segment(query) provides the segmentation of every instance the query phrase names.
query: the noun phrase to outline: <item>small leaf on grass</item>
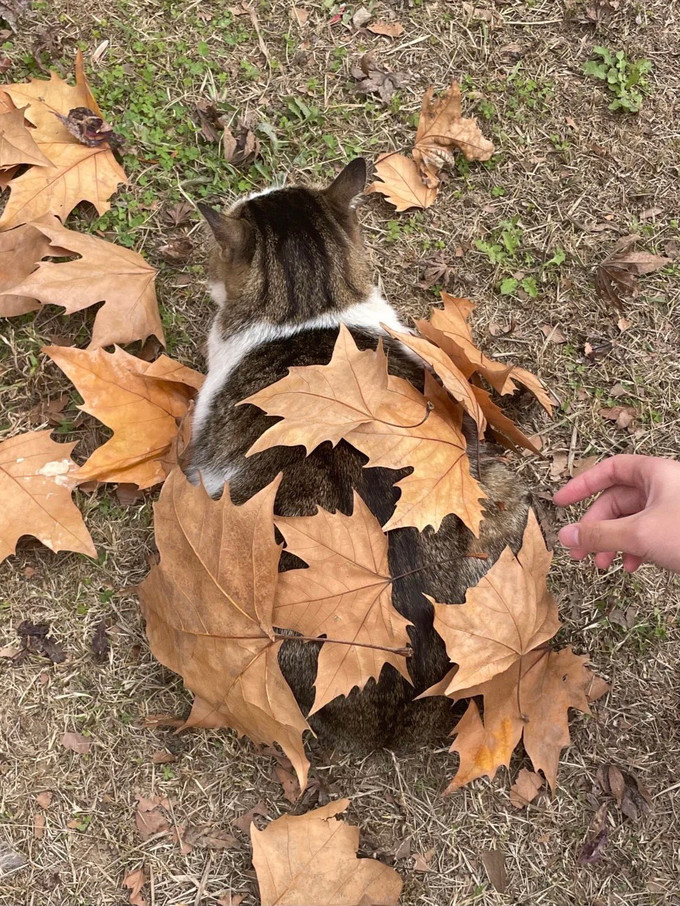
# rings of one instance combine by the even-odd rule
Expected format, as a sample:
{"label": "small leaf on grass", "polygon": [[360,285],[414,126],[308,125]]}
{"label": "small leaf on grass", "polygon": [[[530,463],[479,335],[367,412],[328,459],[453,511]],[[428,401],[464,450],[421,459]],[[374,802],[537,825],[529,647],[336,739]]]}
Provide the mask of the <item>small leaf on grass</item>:
{"label": "small leaf on grass", "polygon": [[65,732],[61,738],[61,744],[67,749],[77,754],[87,754],[90,750],[92,746],[93,740],[76,732]]}
{"label": "small leaf on grass", "polygon": [[106,659],[110,648],[110,644],[108,639],[106,621],[101,619],[96,625],[92,638],[91,647],[97,661],[102,662]]}
{"label": "small leaf on grass", "polygon": [[481,859],[490,882],[494,889],[500,893],[505,893],[507,889],[507,879],[505,865],[505,853],[499,849],[482,849],[480,853]]}
{"label": "small leaf on grass", "polygon": [[623,296],[635,295],[637,288],[637,277],[649,274],[671,263],[671,259],[645,252],[635,251],[635,244],[640,237],[636,235],[624,237],[618,241],[612,253],[598,266],[595,276],[595,287],[599,296],[613,305],[618,309],[623,310]]}
{"label": "small leaf on grass", "polygon": [[517,777],[516,782],[512,785],[510,793],[510,802],[513,807],[520,809],[524,808],[536,798],[543,784],[543,778],[535,772],[522,768]]}
{"label": "small leaf on grass", "polygon": [[144,867],[142,866],[132,871],[127,872],[122,882],[122,886],[130,890],[129,899],[129,903],[133,906],[146,906],[147,902],[141,892],[146,882]]}
{"label": "small leaf on grass", "polygon": [[252,808],[236,819],[232,822],[233,826],[245,834],[249,835],[251,825],[256,817],[269,818],[268,809],[264,801],[260,801]]}
{"label": "small leaf on grass", "polygon": [[395,870],[375,860],[356,856],[359,840],[359,829],[333,817],[348,808],[349,800],[343,799],[301,816],[283,815],[262,831],[251,828],[253,862],[257,876],[262,906],[368,906],[397,906],[403,882]]}
{"label": "small leaf on grass", "polygon": [[438,186],[431,187],[424,184],[421,180],[419,170],[415,162],[401,154],[387,153],[379,157],[375,166],[375,173],[376,181],[367,187],[366,194],[377,192],[384,195],[387,201],[395,206],[397,213],[412,208],[426,209],[433,204],[438,192]]}
{"label": "small leaf on grass", "polygon": [[578,864],[583,865],[594,864],[600,861],[603,857],[605,847],[608,842],[608,837],[607,830],[603,829],[595,837],[584,844],[578,858]]}
{"label": "small leaf on grass", "polygon": [[611,764],[604,764],[597,771],[597,781],[601,789],[606,793],[612,795],[623,814],[634,821],[639,821],[648,815],[653,801],[645,786],[631,773]]}
{"label": "small leaf on grass", "polygon": [[352,67],[351,73],[358,83],[356,90],[362,94],[372,94],[377,96],[384,104],[388,104],[396,92],[404,83],[408,77],[407,73],[401,72],[392,72],[376,62],[374,54],[370,52],[363,55],[357,64]]}
{"label": "small leaf on grass", "polygon": [[36,795],[36,802],[41,808],[46,809],[50,806],[53,798],[53,794],[50,790],[46,790]]}
{"label": "small leaf on grass", "polygon": [[151,797],[150,798],[138,796],[135,817],[135,823],[139,834],[142,840],[146,841],[158,835],[165,835],[171,833],[173,826],[170,810],[170,803],[167,798]]}
{"label": "small leaf on grass", "polygon": [[378,21],[366,27],[368,31],[376,35],[394,38],[400,37],[404,34],[405,28],[401,23],[396,22],[390,23],[382,21]]}
{"label": "small leaf on grass", "polygon": [[606,419],[615,422],[617,427],[623,429],[629,429],[635,421],[637,413],[634,407],[630,406],[617,406],[612,408],[603,408],[599,410],[599,414]]}

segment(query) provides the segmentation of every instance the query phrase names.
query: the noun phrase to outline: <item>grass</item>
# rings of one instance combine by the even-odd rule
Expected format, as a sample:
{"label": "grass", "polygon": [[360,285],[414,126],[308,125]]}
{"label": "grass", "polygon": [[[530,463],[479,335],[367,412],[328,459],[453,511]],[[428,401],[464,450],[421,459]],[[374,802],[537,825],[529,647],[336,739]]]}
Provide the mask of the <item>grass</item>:
{"label": "grass", "polygon": [[[132,182],[102,219],[85,208],[68,221],[140,250],[160,270],[159,293],[171,353],[199,369],[212,310],[202,286],[203,240],[196,214],[176,227],[168,214],[178,202],[227,200],[279,177],[328,180],[354,154],[409,148],[423,91],[460,78],[466,111],[478,115],[498,150],[488,165],[457,164],[431,210],[400,215],[373,194],[360,211],[368,248],[387,295],[405,316],[422,316],[435,297],[418,285],[429,260],[445,260],[452,268],[450,291],[474,298],[476,334],[489,354],[519,362],[540,374],[560,402],[552,423],[518,400],[517,418],[528,433],[541,433],[545,457],[518,457],[517,474],[540,496],[557,487],[549,468],[556,454],[578,459],[627,451],[675,456],[680,446],[679,290],[672,268],[641,280],[639,296],[626,304],[627,330],[593,292],[592,272],[621,236],[637,231],[645,248],[659,253],[678,248],[677,183],[680,149],[672,113],[680,82],[676,52],[680,26],[676,9],[660,0],[625,5],[597,27],[585,15],[588,4],[514,0],[494,7],[503,29],[438,0],[397,9],[380,1],[370,8],[378,19],[396,14],[407,31],[395,42],[354,31],[351,6],[330,26],[338,5],[308,3],[309,23],[300,27],[280,0],[256,4],[259,26],[270,60],[261,51],[251,19],[214,0],[181,4],[167,0],[38,1],[3,48],[14,64],[6,79],[70,72],[76,47],[84,48],[92,87],[110,122],[128,139],[123,161]],[[36,656],[17,668],[0,659],[0,838],[29,859],[28,869],[2,879],[2,906],[121,906],[123,874],[143,863],[152,881],[145,890],[153,906],[212,905],[227,890],[245,894],[244,906],[257,903],[246,837],[226,852],[197,849],[185,856],[168,840],[141,842],[134,826],[135,795],[170,796],[176,821],[224,828],[262,799],[272,817],[290,810],[271,774],[272,757],[224,730],[182,734],[143,724],[148,714],[186,714],[189,700],[180,683],[150,656],[132,587],[144,577],[152,550],[151,494],[135,505],[121,507],[112,488],[76,494],[101,555],[96,563],[72,554],[55,555],[28,541],[0,569],[0,647],[12,643],[21,620],[47,621],[68,659],[58,666]],[[618,567],[607,574],[572,564],[558,549],[552,579],[564,623],[563,642],[589,654],[613,689],[589,717],[575,715],[556,794],[520,814],[509,806],[507,773],[441,799],[457,760],[444,749],[376,753],[364,759],[314,750],[313,774],[331,793],[352,799],[349,818],[361,828],[361,854],[393,863],[405,879],[404,904],[432,906],[527,903],[627,906],[672,903],[677,891],[680,737],[677,688],[680,599],[677,580],[646,566],[631,578]],[[6,436],[43,425],[29,414],[36,402],[69,390],[68,382],[38,352],[55,334],[85,342],[93,312],[64,317],[50,309],[4,323],[0,332],[2,430]],[[614,813],[604,860],[595,866],[575,867],[596,803],[591,789],[598,766],[609,760],[635,773],[652,790],[654,809],[647,822],[636,825]],[[625,61],[650,60],[647,95],[638,114],[626,116],[608,110],[609,99],[582,69],[597,46],[622,49]],[[263,157],[242,170],[224,163],[220,146],[201,136],[195,105],[204,99],[235,120],[252,115]],[[388,106],[356,93],[350,67],[369,49],[385,67],[411,75]],[[61,438],[81,440],[75,454],[82,460],[104,436],[96,421],[77,418],[73,398]],[[500,845],[506,852],[508,895],[493,892],[480,861],[480,850]],[[632,435],[600,416],[602,406],[633,405],[640,415]],[[158,252],[164,243],[188,233],[195,243],[188,261],[170,266]],[[67,729],[92,737],[89,755],[68,753],[58,742]],[[103,664],[92,655],[91,637],[103,618],[112,649]],[[36,793],[53,790],[43,838],[35,838]],[[568,517],[538,497],[545,529],[551,536]],[[584,353],[585,344],[612,344],[609,353],[591,363]],[[434,850],[428,873],[414,870],[414,855]],[[555,345],[540,328],[558,326],[567,342]],[[97,64],[89,56],[105,39],[110,43]],[[616,609],[631,614],[630,626],[616,622]],[[176,757],[173,763],[155,763],[159,751]],[[513,775],[526,761],[520,752],[512,761]]]}

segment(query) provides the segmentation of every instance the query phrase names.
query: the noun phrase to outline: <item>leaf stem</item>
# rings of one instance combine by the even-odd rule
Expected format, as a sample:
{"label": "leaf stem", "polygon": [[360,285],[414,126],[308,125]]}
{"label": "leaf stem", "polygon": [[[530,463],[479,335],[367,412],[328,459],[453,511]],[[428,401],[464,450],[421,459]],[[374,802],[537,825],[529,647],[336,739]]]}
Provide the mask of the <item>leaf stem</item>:
{"label": "leaf stem", "polygon": [[370,644],[347,640],[343,640],[321,637],[310,637],[299,635],[288,635],[274,630],[274,636],[277,640],[290,641],[295,639],[300,641],[311,642],[339,644],[389,652],[406,657],[411,657],[412,651],[410,647],[397,648]]}
{"label": "leaf stem", "polygon": [[410,425],[403,425],[376,418],[375,421],[393,427],[403,429],[411,429],[419,427],[426,421],[430,414],[434,409],[434,405],[429,399],[426,403],[426,412],[423,418],[417,423]]}

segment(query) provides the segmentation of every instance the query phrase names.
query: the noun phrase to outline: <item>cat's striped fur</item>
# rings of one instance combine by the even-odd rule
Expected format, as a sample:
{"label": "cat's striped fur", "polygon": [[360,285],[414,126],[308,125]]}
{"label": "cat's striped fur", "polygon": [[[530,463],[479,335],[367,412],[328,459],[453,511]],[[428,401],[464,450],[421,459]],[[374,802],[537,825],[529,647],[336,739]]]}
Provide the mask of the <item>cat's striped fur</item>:
{"label": "cat's striped fur", "polygon": [[[291,366],[329,362],[341,322],[348,326],[359,348],[375,348],[380,335],[388,349],[389,370],[422,388],[423,372],[410,353],[383,333],[380,322],[405,330],[396,314],[372,283],[353,202],[365,184],[365,163],[355,159],[326,190],[298,187],[276,190],[237,202],[225,216],[202,207],[215,239],[209,267],[210,284],[218,309],[209,339],[209,374],[198,398],[188,473],[196,481],[199,471],[210,493],[217,495],[228,480],[232,499],[243,502],[283,472],[275,507],[279,515],[310,515],[319,507],[351,513],[353,488],[357,490],[382,525],[391,516],[398,494],[393,484],[409,472],[363,467],[367,459],[343,441],[334,448],[326,442],[306,457],[303,447],[278,447],[245,459],[244,453],[274,420],[255,407],[234,404],[285,376]],[[449,666],[443,644],[432,628],[432,610],[422,591],[450,604],[462,603],[466,592],[492,564],[506,544],[518,548],[527,515],[526,496],[513,474],[482,451],[480,480],[489,497],[481,538],[489,560],[463,558],[473,537],[456,516],[447,516],[438,532],[402,528],[388,533],[391,575],[411,574],[394,582],[393,605],[414,625],[410,632],[414,655],[409,660],[413,689],[388,665],[377,683],[370,679],[364,690],[334,700],[311,719],[314,729],[329,741],[364,749],[390,743],[434,705],[410,702],[414,696],[442,678]],[[318,645],[291,641],[281,646],[280,665],[304,711],[311,707]],[[302,564],[283,552],[281,569]]]}

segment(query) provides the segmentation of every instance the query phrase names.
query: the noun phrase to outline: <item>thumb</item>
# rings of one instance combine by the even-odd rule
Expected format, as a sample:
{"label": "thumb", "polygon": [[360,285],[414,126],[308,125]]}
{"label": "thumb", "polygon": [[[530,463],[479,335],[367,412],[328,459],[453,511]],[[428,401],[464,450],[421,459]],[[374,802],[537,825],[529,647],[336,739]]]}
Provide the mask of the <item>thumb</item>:
{"label": "thumb", "polygon": [[639,531],[639,523],[634,516],[617,519],[597,521],[584,521],[567,526],[561,529],[559,533],[559,540],[566,547],[586,552],[602,552],[619,551],[641,557],[646,556],[646,547],[644,540]]}

